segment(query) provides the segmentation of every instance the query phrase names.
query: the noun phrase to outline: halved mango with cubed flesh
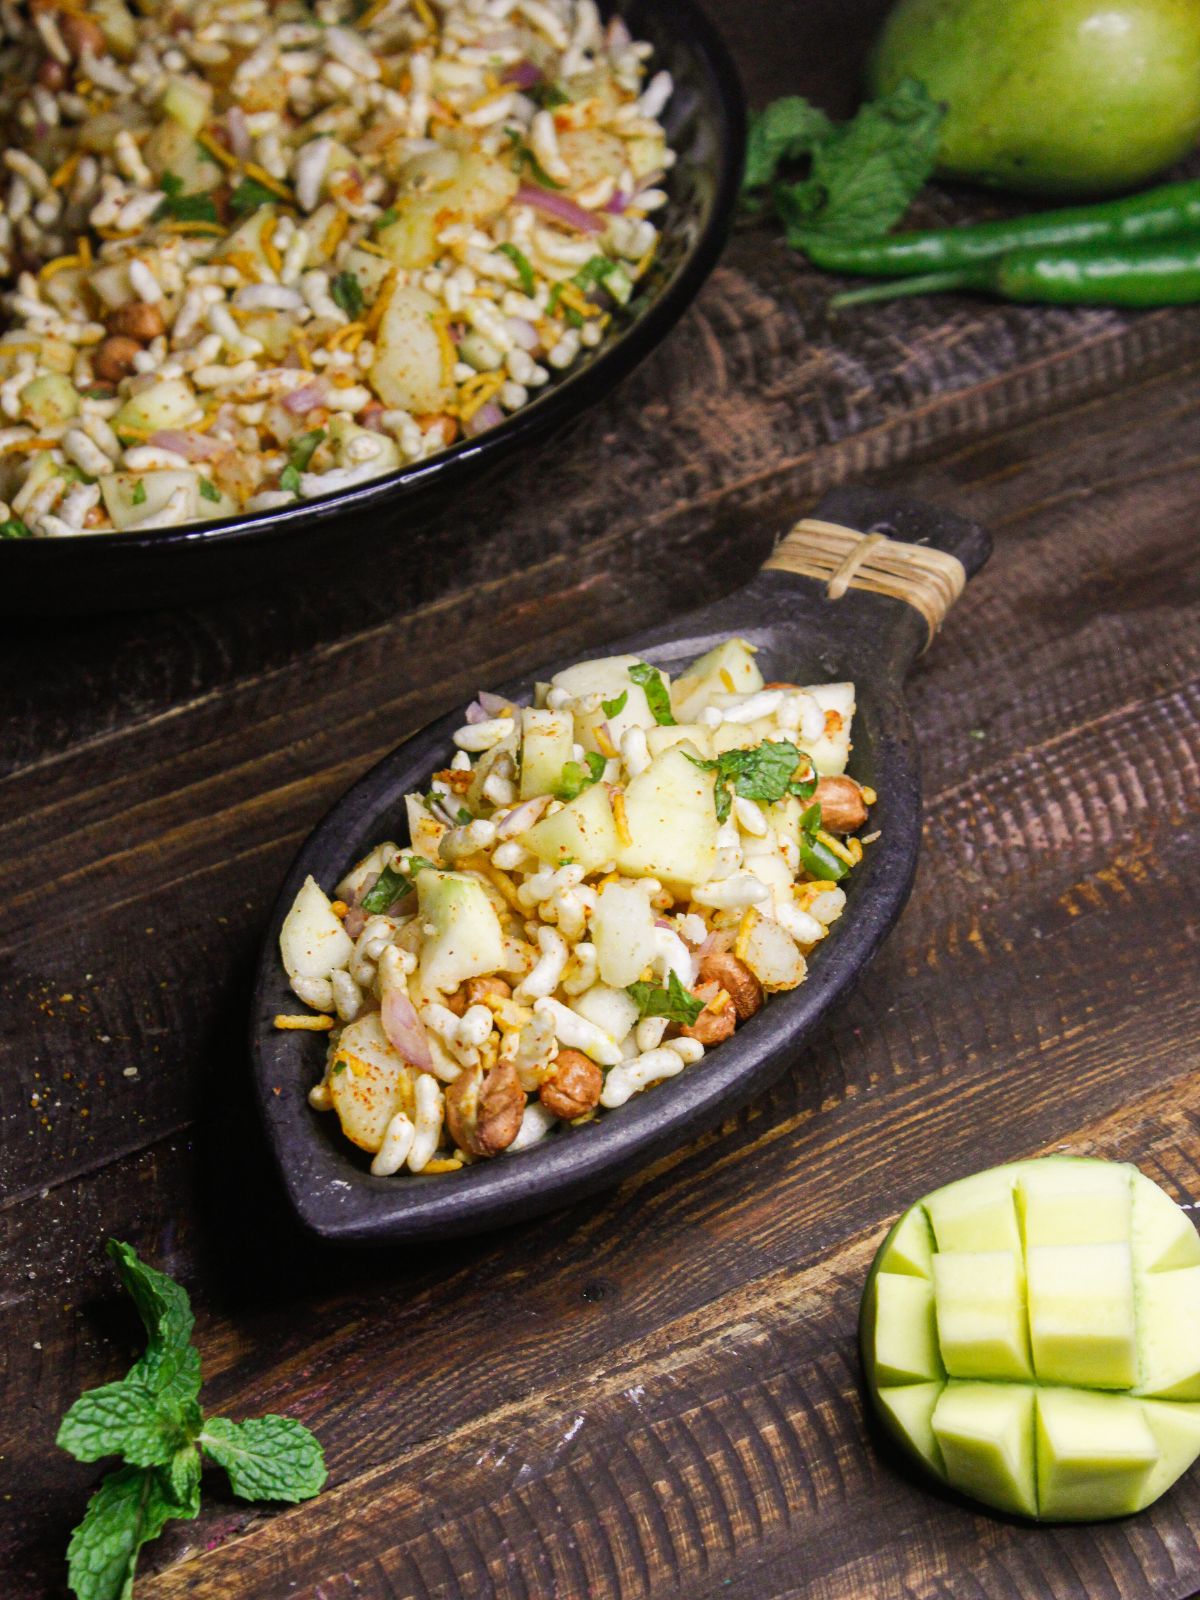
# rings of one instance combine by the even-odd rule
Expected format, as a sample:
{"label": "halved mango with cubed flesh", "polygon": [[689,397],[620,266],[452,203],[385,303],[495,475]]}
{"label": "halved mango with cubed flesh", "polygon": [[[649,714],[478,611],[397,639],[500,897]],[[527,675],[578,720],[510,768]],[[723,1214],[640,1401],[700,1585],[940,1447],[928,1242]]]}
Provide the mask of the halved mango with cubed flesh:
{"label": "halved mango with cubed flesh", "polygon": [[864,1294],[860,1331],[868,1388],[882,1421],[910,1454],[941,1481],[1001,1510],[1049,1519],[1084,1520],[1125,1515],[1153,1503],[1200,1455],[1200,1241],[1184,1212],[1133,1166],[1080,1158],[1052,1157],[988,1171],[949,1185],[906,1212],[880,1246]]}

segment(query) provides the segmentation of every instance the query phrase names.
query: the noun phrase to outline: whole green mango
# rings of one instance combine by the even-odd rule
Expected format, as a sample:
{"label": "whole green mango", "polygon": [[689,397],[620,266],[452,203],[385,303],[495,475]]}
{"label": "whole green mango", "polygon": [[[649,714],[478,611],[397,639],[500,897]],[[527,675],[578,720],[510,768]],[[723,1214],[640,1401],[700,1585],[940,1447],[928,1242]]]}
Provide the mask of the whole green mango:
{"label": "whole green mango", "polygon": [[1200,0],[899,0],[884,26],[869,68],[874,93],[887,92],[907,75],[921,80],[933,97],[949,106],[940,137],[940,172],[1008,189],[1050,195],[1094,194],[1132,187],[1187,153],[1200,134]]}

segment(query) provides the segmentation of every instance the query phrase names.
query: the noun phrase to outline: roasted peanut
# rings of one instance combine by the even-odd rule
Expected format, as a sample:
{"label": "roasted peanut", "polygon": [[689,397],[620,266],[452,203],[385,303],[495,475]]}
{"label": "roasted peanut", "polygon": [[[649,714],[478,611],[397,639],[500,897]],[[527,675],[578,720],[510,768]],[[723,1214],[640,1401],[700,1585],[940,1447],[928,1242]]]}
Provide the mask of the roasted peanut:
{"label": "roasted peanut", "polygon": [[93,373],[102,382],[116,384],[133,370],[134,357],[141,353],[142,347],[135,339],[123,336],[110,336],[100,344],[92,360]]}
{"label": "roasted peanut", "polygon": [[160,306],[144,302],[133,302],[114,309],[106,318],[106,326],[110,334],[130,338],[144,345],[163,333],[166,324]]}
{"label": "roasted peanut", "polygon": [[826,776],[819,779],[813,798],[821,806],[821,824],[829,833],[846,834],[856,831],[867,819],[868,812],[859,786],[853,779],[845,776]]}
{"label": "roasted peanut", "polygon": [[484,1158],[496,1155],[508,1147],[516,1136],[524,1114],[526,1099],[511,1062],[499,1062],[486,1072],[480,1067],[464,1068],[445,1091],[445,1109],[448,1128],[457,1145],[470,1154]]}
{"label": "roasted peanut", "polygon": [[704,957],[700,966],[700,975],[703,980],[715,982],[729,994],[739,1022],[745,1022],[763,1006],[764,992],[761,984],[746,964],[730,952],[713,952]]}
{"label": "roasted peanut", "polygon": [[443,999],[442,1004],[455,1015],[459,1017],[463,1016],[467,1008],[467,994],[465,985],[460,985],[457,989]]}
{"label": "roasted peanut", "polygon": [[599,1067],[580,1051],[572,1049],[562,1049],[549,1069],[551,1074],[539,1089],[539,1099],[542,1105],[555,1116],[568,1121],[583,1115],[597,1105],[603,1084],[603,1075]]}
{"label": "roasted peanut", "polygon": [[75,12],[59,12],[57,21],[60,33],[64,43],[73,60],[78,61],[85,55],[98,57],[106,53],[106,45],[104,35],[100,27],[91,17]]}
{"label": "roasted peanut", "polygon": [[65,86],[67,79],[67,74],[63,64],[51,57],[46,57],[39,66],[36,77],[39,84],[53,92],[57,92]]}
{"label": "roasted peanut", "polygon": [[509,999],[512,994],[511,986],[504,980],[497,977],[479,977],[468,980],[465,989],[465,998],[467,1006],[481,1003],[489,996],[494,998]]}
{"label": "roasted peanut", "polygon": [[705,1007],[693,1025],[681,1027],[681,1034],[686,1037],[694,1038],[707,1047],[722,1042],[733,1034],[737,1023],[737,1013],[732,999],[728,994],[718,1009],[710,1009],[710,1004],[722,990],[718,982],[710,981],[698,985],[692,992],[696,997],[705,1000]]}

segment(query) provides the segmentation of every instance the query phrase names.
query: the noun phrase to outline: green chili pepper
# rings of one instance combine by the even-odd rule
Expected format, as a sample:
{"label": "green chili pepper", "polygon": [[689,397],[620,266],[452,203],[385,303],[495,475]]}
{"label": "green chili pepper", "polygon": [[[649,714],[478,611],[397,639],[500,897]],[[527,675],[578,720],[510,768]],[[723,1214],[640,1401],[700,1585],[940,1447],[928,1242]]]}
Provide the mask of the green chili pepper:
{"label": "green chili pepper", "polygon": [[1111,245],[1139,245],[1200,229],[1200,179],[1175,183],[1103,203],[926,232],[911,232],[864,240],[798,235],[796,241],[813,263],[825,270],[873,276],[902,276],[965,267],[1022,249]]}
{"label": "green chili pepper", "polygon": [[1156,242],[1139,247],[1047,248],[1017,250],[994,261],[985,261],[967,268],[874,284],[833,297],[832,308],[942,291],[975,290],[1013,301],[1073,305],[1106,305],[1135,308],[1200,303],[1200,235],[1199,231],[1186,238]]}

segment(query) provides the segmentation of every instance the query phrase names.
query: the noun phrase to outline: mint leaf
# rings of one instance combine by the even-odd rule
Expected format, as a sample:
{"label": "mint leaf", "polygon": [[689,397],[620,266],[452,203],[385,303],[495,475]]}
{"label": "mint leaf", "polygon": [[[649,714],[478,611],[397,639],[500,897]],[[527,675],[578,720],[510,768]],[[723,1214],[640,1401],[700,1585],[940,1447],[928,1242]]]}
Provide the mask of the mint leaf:
{"label": "mint leaf", "polygon": [[147,490],[143,479],[139,478],[134,484],[131,494],[131,504],[135,506],[143,505],[147,498]]}
{"label": "mint leaf", "polygon": [[410,854],[406,858],[409,864],[408,875],[390,865],[386,866],[360,903],[362,909],[371,914],[383,913],[398,900],[402,899],[413,890],[417,874],[422,870],[433,869],[433,864],[420,855]]}
{"label": "mint leaf", "polygon": [[811,155],[817,144],[829,137],[834,127],[826,114],[800,96],[789,96],[777,100],[750,115],[743,186],[747,190],[761,189],[773,182],[781,164]]}
{"label": "mint leaf", "polygon": [[771,198],[785,227],[789,244],[804,250],[806,237],[871,238],[884,234],[899,220],[933,172],[944,108],[933,101],[921,83],[906,78],[889,94],[863,106],[851,121],[836,127],[813,147],[810,176],[799,184],[776,184]]}
{"label": "mint leaf", "polygon": [[606,758],[597,752],[586,752],[585,757],[586,766],[573,760],[564,764],[558,785],[554,792],[557,799],[564,801],[573,800],[585,789],[600,781],[607,765]]}
{"label": "mint leaf", "polygon": [[196,1445],[189,1443],[176,1450],[170,1461],[162,1470],[162,1476],[172,1499],[183,1508],[192,1508],[179,1514],[194,1517],[199,1509],[201,1470],[201,1457]]}
{"label": "mint leaf", "polygon": [[646,663],[637,663],[629,669],[629,676],[633,681],[644,689],[649,707],[657,724],[664,726],[675,725],[676,721],[671,711],[669,693],[658,669]]}
{"label": "mint leaf", "polygon": [[705,1001],[694,996],[685,988],[675,971],[671,970],[668,975],[668,982],[666,986],[650,982],[637,982],[627,987],[627,991],[638,1007],[641,1018],[663,1016],[683,1026],[693,1025],[705,1007]]}
{"label": "mint leaf", "polygon": [[198,1491],[194,1504],[175,1501],[158,1469],[128,1466],[109,1474],[91,1498],[83,1520],[73,1532],[68,1548],[68,1583],[78,1600],[131,1600],[137,1557],[141,1547],[158,1536],[169,1519],[176,1517],[191,1518],[198,1512]]}
{"label": "mint leaf", "polygon": [[802,765],[811,766],[803,752],[790,741],[764,741],[753,748],[728,750],[715,760],[686,756],[694,765],[718,774],[714,795],[717,818],[724,823],[730,811],[732,792],[743,798],[773,804],[791,794],[806,798],[814,791],[816,783],[815,773],[800,779],[795,775]]}
{"label": "mint leaf", "polygon": [[601,705],[606,717],[613,717],[619,714],[624,708],[628,699],[628,691],[622,691],[620,695],[610,700],[602,700]]}
{"label": "mint leaf", "polygon": [[199,480],[199,492],[202,497],[212,502],[219,502],[221,498],[220,492],[211,480],[201,476]]}
{"label": "mint leaf", "polygon": [[353,321],[360,317],[364,307],[364,297],[362,287],[357,277],[352,271],[340,271],[333,279],[330,288],[331,298]]}
{"label": "mint leaf", "polygon": [[206,1422],[200,1441],[206,1452],[226,1470],[234,1494],[245,1499],[267,1499],[293,1502],[311,1498],[321,1491],[327,1477],[322,1448],[313,1434],[298,1421],[273,1414],[239,1423],[216,1417]]}
{"label": "mint leaf", "polygon": [[151,1390],[180,1402],[195,1401],[200,1389],[200,1355],[190,1343],[194,1320],[188,1295],[181,1285],[142,1262],[130,1245],[111,1239],[106,1249],[126,1290],[132,1296],[148,1335],[147,1349],[126,1378],[144,1384]]}
{"label": "mint leaf", "polygon": [[157,1393],[137,1380],[126,1379],[87,1391],[72,1405],[59,1427],[56,1443],[80,1461],[93,1461],[118,1453],[131,1465],[146,1466],[167,1464],[185,1439],[179,1416],[164,1408]]}

